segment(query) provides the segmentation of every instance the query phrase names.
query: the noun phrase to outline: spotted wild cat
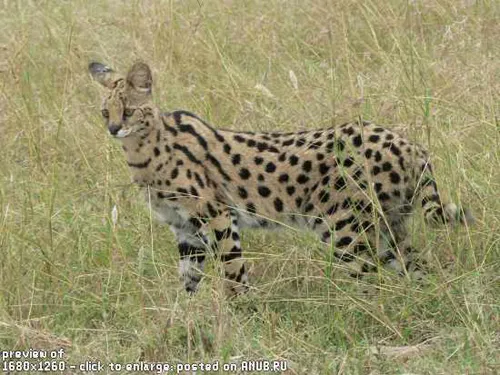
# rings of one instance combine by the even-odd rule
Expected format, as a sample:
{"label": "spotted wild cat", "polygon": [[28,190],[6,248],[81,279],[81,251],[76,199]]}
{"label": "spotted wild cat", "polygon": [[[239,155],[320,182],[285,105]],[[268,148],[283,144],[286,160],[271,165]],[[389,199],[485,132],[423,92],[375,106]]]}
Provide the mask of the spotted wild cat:
{"label": "spotted wild cat", "polygon": [[416,204],[422,205],[426,220],[433,222],[470,222],[471,216],[453,204],[443,204],[437,191],[427,151],[395,133],[371,122],[356,121],[332,128],[307,130],[298,132],[250,132],[223,130],[213,127],[195,115],[186,111],[161,112],[152,101],[152,73],[145,63],[136,63],[124,77],[101,63],[91,63],[88,68],[94,78],[108,89],[102,111],[109,133],[121,142],[134,181],[142,187],[159,221],[169,225],[177,240],[180,257],[180,274],[187,292],[195,292],[201,277],[207,251],[211,248],[219,255],[224,267],[227,291],[230,295],[247,290],[247,271],[242,255],[239,229],[247,227],[275,228],[282,222],[315,231],[323,243],[334,245],[334,256],[355,276],[374,271],[380,266],[388,266],[400,272],[412,272],[420,268],[414,258],[418,252],[410,246],[405,223]]}

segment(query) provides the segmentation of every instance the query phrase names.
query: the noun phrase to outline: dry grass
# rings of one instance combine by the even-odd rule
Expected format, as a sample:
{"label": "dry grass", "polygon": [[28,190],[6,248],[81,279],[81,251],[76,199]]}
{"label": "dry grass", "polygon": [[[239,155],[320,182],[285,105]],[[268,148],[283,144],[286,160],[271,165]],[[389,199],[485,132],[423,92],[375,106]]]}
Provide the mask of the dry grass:
{"label": "dry grass", "polygon": [[[225,362],[260,358],[288,360],[288,374],[377,374],[400,373],[431,374],[496,374],[500,363],[499,344],[500,152],[499,102],[500,82],[500,3],[492,0],[351,1],[126,1],[91,2],[77,0],[69,2],[4,1],[0,9],[0,349],[66,349],[66,359],[73,363],[91,359],[108,362]],[[362,295],[360,286],[329,274],[328,257],[310,235],[286,231],[279,235],[257,232],[243,234],[243,242],[252,266],[252,293],[233,302],[221,298],[213,269],[196,298],[188,299],[180,289],[176,268],[177,253],[170,232],[154,223],[131,184],[119,144],[109,138],[99,116],[100,89],[90,80],[85,68],[90,60],[102,61],[123,70],[139,58],[149,63],[154,70],[156,102],[164,109],[189,109],[219,126],[251,130],[320,128],[361,116],[397,128],[428,147],[434,156],[438,181],[444,194],[471,207],[479,223],[465,230],[431,229],[416,223],[415,240],[423,249],[431,250],[436,264],[432,279],[423,286],[386,276],[374,284],[372,294]],[[440,272],[440,264],[453,260],[452,276]],[[113,226],[110,214],[116,204],[119,222]]]}

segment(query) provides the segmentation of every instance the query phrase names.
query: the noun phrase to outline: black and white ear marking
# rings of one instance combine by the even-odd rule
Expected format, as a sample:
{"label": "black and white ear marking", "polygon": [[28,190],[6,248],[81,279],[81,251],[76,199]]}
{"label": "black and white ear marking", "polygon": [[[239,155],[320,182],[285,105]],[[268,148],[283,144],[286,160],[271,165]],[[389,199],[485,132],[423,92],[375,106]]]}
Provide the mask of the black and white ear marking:
{"label": "black and white ear marking", "polygon": [[100,83],[105,87],[112,88],[113,78],[115,73],[110,67],[100,63],[96,62],[91,62],[88,67],[88,69],[94,80]]}
{"label": "black and white ear marking", "polygon": [[91,74],[106,73],[112,72],[113,71],[110,67],[105,65],[98,62],[91,62],[88,67]]}

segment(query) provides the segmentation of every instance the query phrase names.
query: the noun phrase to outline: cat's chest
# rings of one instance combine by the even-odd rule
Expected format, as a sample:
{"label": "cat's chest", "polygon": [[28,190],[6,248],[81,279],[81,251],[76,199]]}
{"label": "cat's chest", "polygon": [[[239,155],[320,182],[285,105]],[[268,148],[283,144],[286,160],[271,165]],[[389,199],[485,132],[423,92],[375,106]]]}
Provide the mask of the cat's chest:
{"label": "cat's chest", "polygon": [[158,191],[148,188],[143,188],[143,193],[145,201],[158,222],[178,227],[182,226],[189,220],[190,216],[187,210],[169,196],[165,194],[160,193],[160,198],[158,195]]}

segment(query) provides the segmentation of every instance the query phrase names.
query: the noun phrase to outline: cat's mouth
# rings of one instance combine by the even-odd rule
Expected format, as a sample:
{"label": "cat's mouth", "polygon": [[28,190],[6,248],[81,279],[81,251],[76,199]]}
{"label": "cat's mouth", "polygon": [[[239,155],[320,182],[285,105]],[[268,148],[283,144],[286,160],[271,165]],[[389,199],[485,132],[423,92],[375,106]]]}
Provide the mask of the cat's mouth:
{"label": "cat's mouth", "polygon": [[116,138],[124,138],[128,136],[132,133],[132,129],[129,128],[125,129],[122,128],[117,132],[115,134],[111,134]]}

